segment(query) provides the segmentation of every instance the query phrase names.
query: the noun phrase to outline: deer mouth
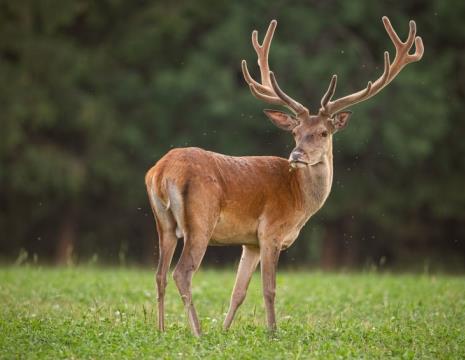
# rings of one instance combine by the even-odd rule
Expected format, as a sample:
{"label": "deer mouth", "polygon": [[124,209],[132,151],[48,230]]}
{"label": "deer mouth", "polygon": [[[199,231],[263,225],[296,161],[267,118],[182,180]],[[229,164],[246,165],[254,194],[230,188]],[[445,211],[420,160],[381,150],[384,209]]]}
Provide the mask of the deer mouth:
{"label": "deer mouth", "polygon": [[306,162],[301,160],[292,160],[294,161],[290,161],[290,166],[295,169],[297,168],[301,168],[305,167],[309,165],[310,164]]}

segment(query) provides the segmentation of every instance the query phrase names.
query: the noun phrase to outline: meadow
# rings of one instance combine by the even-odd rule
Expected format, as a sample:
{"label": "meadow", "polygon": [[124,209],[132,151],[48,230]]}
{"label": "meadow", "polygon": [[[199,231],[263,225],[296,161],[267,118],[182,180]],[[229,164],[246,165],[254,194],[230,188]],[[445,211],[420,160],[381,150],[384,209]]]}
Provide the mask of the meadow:
{"label": "meadow", "polygon": [[166,297],[167,319],[167,332],[161,333],[156,330],[154,272],[147,269],[82,267],[54,268],[31,266],[0,267],[0,358],[107,359],[137,358],[252,359],[338,359],[342,358],[465,359],[465,278],[458,276],[434,275],[425,274],[405,275],[372,272],[352,273],[291,272],[283,271],[278,272],[277,300],[278,331],[270,334],[266,329],[259,274],[255,274],[246,299],[230,331],[222,331],[222,325],[234,279],[233,271],[215,270],[201,270],[194,278],[194,298],[201,321],[204,334],[201,338],[193,338],[188,328],[181,300],[170,277]]}

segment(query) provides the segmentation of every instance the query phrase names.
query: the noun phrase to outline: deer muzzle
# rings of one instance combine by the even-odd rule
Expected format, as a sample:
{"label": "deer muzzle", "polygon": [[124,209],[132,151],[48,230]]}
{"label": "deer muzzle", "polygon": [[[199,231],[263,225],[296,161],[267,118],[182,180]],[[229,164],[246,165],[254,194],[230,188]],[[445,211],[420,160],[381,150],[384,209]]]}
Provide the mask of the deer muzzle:
{"label": "deer muzzle", "polygon": [[308,162],[305,155],[301,150],[297,149],[295,149],[290,155],[289,159],[288,160],[292,168],[300,168],[304,167],[308,165]]}

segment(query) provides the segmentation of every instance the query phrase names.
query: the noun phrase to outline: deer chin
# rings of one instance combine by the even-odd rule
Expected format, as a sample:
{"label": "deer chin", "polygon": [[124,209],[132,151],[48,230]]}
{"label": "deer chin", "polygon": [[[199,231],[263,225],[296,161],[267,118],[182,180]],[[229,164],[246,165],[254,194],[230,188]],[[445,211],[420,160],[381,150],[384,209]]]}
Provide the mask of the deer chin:
{"label": "deer chin", "polygon": [[313,167],[319,165],[323,163],[323,161],[321,160],[320,160],[313,162],[308,164],[308,165]]}
{"label": "deer chin", "polygon": [[310,164],[304,161],[296,160],[292,160],[294,161],[290,161],[290,164],[291,168],[295,169],[299,168],[303,168],[309,165]]}

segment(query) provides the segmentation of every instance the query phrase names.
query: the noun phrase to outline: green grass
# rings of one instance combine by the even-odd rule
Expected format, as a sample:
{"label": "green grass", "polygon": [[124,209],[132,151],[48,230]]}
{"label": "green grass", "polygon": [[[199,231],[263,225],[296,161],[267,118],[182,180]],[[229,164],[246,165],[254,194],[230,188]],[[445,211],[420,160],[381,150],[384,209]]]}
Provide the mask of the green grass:
{"label": "green grass", "polygon": [[258,273],[252,281],[247,298],[229,332],[224,332],[221,327],[234,279],[233,272],[207,270],[199,272],[194,278],[194,298],[205,334],[198,340],[189,333],[182,304],[171,278],[167,290],[167,332],[159,333],[156,329],[154,278],[152,271],[136,269],[108,268],[102,269],[82,267],[57,269],[26,267],[0,268],[0,358],[93,358],[98,359],[119,358],[199,358],[294,359],[316,358],[325,359],[342,358],[457,359],[465,359],[465,282],[463,277],[415,275],[396,275],[369,273],[353,274],[329,274],[310,272],[279,272],[276,303],[279,330],[273,335],[265,330],[263,304]]}

